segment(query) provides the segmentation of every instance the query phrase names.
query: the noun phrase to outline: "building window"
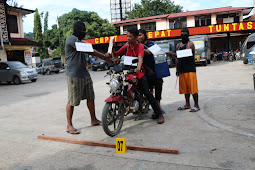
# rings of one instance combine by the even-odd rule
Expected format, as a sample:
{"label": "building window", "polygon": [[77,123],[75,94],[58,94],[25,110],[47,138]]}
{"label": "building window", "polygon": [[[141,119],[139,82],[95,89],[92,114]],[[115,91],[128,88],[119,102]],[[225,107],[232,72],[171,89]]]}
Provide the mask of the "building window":
{"label": "building window", "polygon": [[217,19],[215,20],[217,20],[217,24],[229,23],[233,23],[236,22],[234,23],[240,22],[239,13],[231,13],[233,14],[229,14],[217,15]]}
{"label": "building window", "polygon": [[171,19],[169,20],[170,24],[170,29],[178,29],[182,28],[187,27],[187,21],[186,16],[185,18]]}
{"label": "building window", "polygon": [[204,26],[212,25],[211,24],[211,16],[209,15],[205,16],[196,16],[195,19],[195,27]]}
{"label": "building window", "polygon": [[15,15],[9,15],[9,29],[10,33],[18,33],[18,27],[17,16]]}
{"label": "building window", "polygon": [[135,25],[129,25],[123,26],[123,34],[127,34],[127,30],[128,30],[132,28],[136,28],[137,30],[137,24],[133,24]]}
{"label": "building window", "polygon": [[117,32],[117,35],[120,35],[120,26],[116,27],[115,28]]}
{"label": "building window", "polygon": [[148,23],[142,23],[140,24],[141,28],[142,29],[143,29],[148,32],[149,31],[156,31],[156,22],[152,22]]}

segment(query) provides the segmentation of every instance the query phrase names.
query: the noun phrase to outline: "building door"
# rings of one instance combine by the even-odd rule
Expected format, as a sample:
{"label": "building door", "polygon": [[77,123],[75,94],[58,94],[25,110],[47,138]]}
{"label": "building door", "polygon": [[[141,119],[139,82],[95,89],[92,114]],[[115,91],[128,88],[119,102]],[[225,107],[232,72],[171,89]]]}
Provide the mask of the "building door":
{"label": "building door", "polygon": [[25,63],[24,52],[24,50],[15,50],[11,51],[7,51],[7,61],[19,61],[23,63]]}

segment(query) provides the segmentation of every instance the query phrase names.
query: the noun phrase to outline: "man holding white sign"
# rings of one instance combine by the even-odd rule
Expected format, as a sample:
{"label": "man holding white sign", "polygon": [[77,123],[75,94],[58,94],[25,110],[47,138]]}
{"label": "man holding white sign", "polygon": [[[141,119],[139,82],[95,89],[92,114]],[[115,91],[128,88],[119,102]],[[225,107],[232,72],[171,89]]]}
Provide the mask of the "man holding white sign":
{"label": "man holding white sign", "polygon": [[[181,36],[182,40],[183,41],[178,44],[177,43],[176,49],[177,53],[167,52],[167,55],[171,56],[176,57],[176,75],[179,76],[179,88],[180,94],[185,94],[185,96],[186,104],[183,106],[178,108],[178,110],[184,110],[192,108],[190,112],[196,112],[200,110],[198,103],[198,89],[196,73],[195,58],[194,60],[195,52],[195,47],[193,43],[194,42],[189,41],[189,31],[187,27],[186,27],[181,30]],[[191,108],[190,103],[190,94],[194,95],[193,96],[194,102],[194,107]]]}
{"label": "man holding white sign", "polygon": [[68,102],[66,106],[67,122],[67,127],[66,132],[72,134],[79,134],[79,131],[73,127],[72,120],[73,115],[74,107],[79,105],[81,100],[87,99],[87,106],[90,113],[91,119],[91,125],[93,126],[102,124],[96,117],[95,112],[95,106],[94,102],[95,96],[94,94],[93,83],[89,73],[87,69],[87,64],[86,59],[88,54],[99,57],[104,60],[110,60],[111,55],[108,53],[104,55],[96,50],[94,50],[91,44],[85,43],[81,41],[85,36],[86,32],[86,28],[84,22],[78,21],[74,23],[73,31],[73,35],[69,36],[66,40],[65,49],[66,60],[67,64],[66,73],[68,89]]}

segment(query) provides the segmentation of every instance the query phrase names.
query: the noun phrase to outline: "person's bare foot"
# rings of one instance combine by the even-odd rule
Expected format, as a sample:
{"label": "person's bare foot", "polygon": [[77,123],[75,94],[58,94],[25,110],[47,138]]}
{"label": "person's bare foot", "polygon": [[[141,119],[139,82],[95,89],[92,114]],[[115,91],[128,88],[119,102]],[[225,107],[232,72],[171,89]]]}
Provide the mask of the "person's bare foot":
{"label": "person's bare foot", "polygon": [[96,119],[96,120],[91,121],[91,125],[93,126],[102,125],[101,121],[100,121]]}

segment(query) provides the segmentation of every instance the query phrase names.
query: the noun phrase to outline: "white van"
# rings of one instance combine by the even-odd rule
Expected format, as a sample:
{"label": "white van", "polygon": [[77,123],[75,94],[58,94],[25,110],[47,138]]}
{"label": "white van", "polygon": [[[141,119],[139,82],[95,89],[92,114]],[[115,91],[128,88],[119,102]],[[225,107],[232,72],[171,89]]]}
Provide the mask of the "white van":
{"label": "white van", "polygon": [[250,35],[249,35],[244,42],[241,49],[241,56],[243,60],[244,65],[245,64],[248,64],[248,56],[251,51],[255,46],[255,33],[254,33]]}

